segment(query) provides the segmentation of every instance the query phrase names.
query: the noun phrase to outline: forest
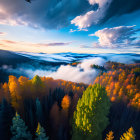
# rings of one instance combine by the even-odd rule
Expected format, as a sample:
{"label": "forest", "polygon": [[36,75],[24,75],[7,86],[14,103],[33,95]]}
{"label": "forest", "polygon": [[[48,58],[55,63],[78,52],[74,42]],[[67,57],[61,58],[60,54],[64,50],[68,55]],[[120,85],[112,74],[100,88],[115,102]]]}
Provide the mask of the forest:
{"label": "forest", "polygon": [[[99,69],[100,72],[98,76],[92,84],[88,85],[81,83],[77,83],[61,80],[55,80],[49,77],[40,77],[37,75],[32,79],[22,76],[18,78],[12,75],[9,75],[9,81],[0,84],[0,139],[3,140],[69,140],[140,140],[140,126],[139,128],[140,120],[140,63],[132,64],[125,64],[108,61],[103,68],[96,65],[92,65],[91,68]],[[76,66],[78,62],[69,65]]]}

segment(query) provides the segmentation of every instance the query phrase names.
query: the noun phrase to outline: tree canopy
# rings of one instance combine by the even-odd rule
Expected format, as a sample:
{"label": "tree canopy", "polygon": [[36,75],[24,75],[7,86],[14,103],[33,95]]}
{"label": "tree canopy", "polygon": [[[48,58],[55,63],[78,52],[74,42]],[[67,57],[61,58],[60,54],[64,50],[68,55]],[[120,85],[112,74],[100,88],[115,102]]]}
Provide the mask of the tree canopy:
{"label": "tree canopy", "polygon": [[25,126],[25,124],[23,120],[21,119],[19,114],[17,112],[14,118],[13,116],[12,124],[13,122],[13,125],[11,127],[11,131],[13,136],[11,140],[31,140],[32,138],[32,137],[29,131],[27,131],[27,126]]}
{"label": "tree canopy", "polygon": [[99,137],[97,138],[101,139],[101,134],[103,131],[107,126],[109,122],[107,117],[109,112],[110,106],[110,102],[106,92],[105,88],[104,88],[98,84],[94,84],[96,85],[89,86],[84,92],[81,99],[79,99],[76,109],[76,110],[74,113],[74,128],[73,133],[77,133],[73,138],[73,140],[75,136],[79,133],[80,135],[84,134],[86,137],[89,136],[93,139],[93,137]]}
{"label": "tree canopy", "polygon": [[132,127],[128,129],[128,131],[121,136],[120,140],[135,140],[135,136],[134,129]]}

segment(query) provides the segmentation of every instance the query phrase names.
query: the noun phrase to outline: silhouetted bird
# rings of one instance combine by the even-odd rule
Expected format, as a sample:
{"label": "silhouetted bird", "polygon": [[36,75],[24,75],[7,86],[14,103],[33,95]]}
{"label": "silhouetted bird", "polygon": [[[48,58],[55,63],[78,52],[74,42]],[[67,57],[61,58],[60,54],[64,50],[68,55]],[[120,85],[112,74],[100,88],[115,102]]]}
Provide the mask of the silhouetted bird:
{"label": "silhouetted bird", "polygon": [[31,3],[31,0],[25,0],[30,3]]}

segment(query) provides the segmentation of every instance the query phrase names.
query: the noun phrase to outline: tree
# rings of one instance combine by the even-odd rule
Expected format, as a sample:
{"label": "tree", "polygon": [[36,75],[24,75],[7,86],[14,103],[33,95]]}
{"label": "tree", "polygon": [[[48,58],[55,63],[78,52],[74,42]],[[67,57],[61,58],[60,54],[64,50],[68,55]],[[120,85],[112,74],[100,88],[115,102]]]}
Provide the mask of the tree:
{"label": "tree", "polygon": [[113,140],[114,139],[113,132],[114,131],[110,131],[107,135],[105,140]]}
{"label": "tree", "polygon": [[[79,99],[76,110],[74,113],[74,120],[73,131],[73,135],[72,139],[97,139],[95,140],[101,139],[102,136],[101,135],[104,129],[105,129],[109,122],[107,116],[109,112],[110,106],[110,102],[105,89],[98,84],[94,84],[96,85],[89,86],[83,94],[81,99]],[[77,137],[80,136],[80,138]]]}
{"label": "tree", "polygon": [[[40,97],[44,94],[42,94],[44,90],[43,82],[42,82],[41,78],[37,75],[33,77],[35,78],[32,79],[32,93],[34,93],[34,97]],[[41,94],[38,94],[39,93]]]}
{"label": "tree", "polygon": [[13,137],[12,136],[11,140],[31,140],[32,138],[32,137],[29,131],[27,131],[27,127],[25,125],[24,121],[21,119],[19,114],[17,112],[14,118],[13,116],[12,124],[13,123],[12,127],[11,125],[11,130]]}
{"label": "tree", "polygon": [[38,98],[36,100],[36,116],[38,121],[42,124],[43,120],[43,113],[41,104]]}
{"label": "tree", "polygon": [[59,124],[60,126],[60,116],[59,105],[58,107],[57,103],[58,102],[54,103],[51,109],[50,114],[50,118],[52,122],[51,123],[53,130],[54,132],[56,130],[57,132],[58,128]]}
{"label": "tree", "polygon": [[12,123],[12,118],[14,114],[13,108],[12,108],[10,104],[8,104],[8,102],[4,99],[3,98],[2,103],[0,107],[0,139],[3,140],[9,140],[11,135],[10,130],[10,126]]}
{"label": "tree", "polygon": [[37,87],[41,85],[42,83],[41,78],[37,75],[35,76],[34,77],[32,80],[33,85],[37,86]]}
{"label": "tree", "polygon": [[46,137],[45,131],[43,127],[42,128],[39,122],[37,128],[36,132],[36,136],[37,136],[36,140],[48,140],[50,138]]}
{"label": "tree", "polygon": [[135,140],[135,136],[136,136],[132,127],[130,128],[129,128],[127,132],[122,135],[124,136],[121,136],[120,140]]}
{"label": "tree", "polygon": [[9,84],[8,82],[9,86],[9,90],[11,95],[11,102],[12,106],[16,109],[16,112],[19,108],[19,103],[21,100],[20,90],[19,85],[18,79],[14,76],[10,75],[9,78]]}
{"label": "tree", "polygon": [[66,94],[62,100],[61,105],[64,110],[68,110],[69,107],[71,102],[70,97],[67,95]]}
{"label": "tree", "polygon": [[7,83],[5,82],[2,87],[4,92],[4,96],[9,103],[10,101],[11,96],[10,98],[10,96],[9,87]]}

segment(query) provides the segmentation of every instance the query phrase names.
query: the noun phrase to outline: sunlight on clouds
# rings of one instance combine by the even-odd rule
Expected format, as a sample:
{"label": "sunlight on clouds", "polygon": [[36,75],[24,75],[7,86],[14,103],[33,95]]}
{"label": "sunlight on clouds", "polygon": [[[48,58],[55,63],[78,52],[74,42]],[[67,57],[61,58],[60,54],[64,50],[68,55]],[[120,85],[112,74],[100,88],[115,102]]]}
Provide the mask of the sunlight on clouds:
{"label": "sunlight on clouds", "polygon": [[28,24],[24,21],[19,18],[15,17],[14,19],[11,14],[10,16],[8,12],[4,7],[0,6],[0,24],[5,24],[14,26],[19,25],[23,25],[27,26]]}
{"label": "sunlight on clouds", "polygon": [[38,43],[24,42],[20,41],[4,40],[0,40],[0,49],[9,50],[16,51],[20,51],[35,52],[45,52],[47,53],[58,52],[56,51],[61,52],[62,50],[61,48],[65,49],[64,48],[64,46],[68,46],[73,42],[62,42],[46,43]]}
{"label": "sunlight on clouds", "polygon": [[139,44],[135,42],[140,41],[136,39],[140,39],[136,36],[136,33],[140,31],[140,29],[135,29],[134,27],[136,26],[118,26],[120,27],[107,28],[100,30],[96,31],[94,35],[98,37],[99,37],[98,42],[93,44],[96,46],[103,47],[115,48],[119,47],[119,48],[123,47],[136,46]]}
{"label": "sunlight on clouds", "polygon": [[74,18],[71,22],[71,24],[73,24],[79,28],[80,29],[89,27],[93,24],[97,24],[101,22],[100,21],[104,18],[106,12],[112,1],[113,0],[89,0],[89,2],[92,6],[93,5],[98,3],[99,7],[96,11],[90,10],[92,11],[89,11],[83,15],[78,16]]}

